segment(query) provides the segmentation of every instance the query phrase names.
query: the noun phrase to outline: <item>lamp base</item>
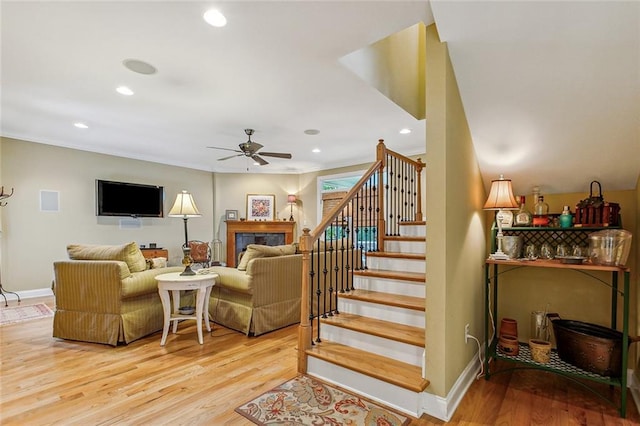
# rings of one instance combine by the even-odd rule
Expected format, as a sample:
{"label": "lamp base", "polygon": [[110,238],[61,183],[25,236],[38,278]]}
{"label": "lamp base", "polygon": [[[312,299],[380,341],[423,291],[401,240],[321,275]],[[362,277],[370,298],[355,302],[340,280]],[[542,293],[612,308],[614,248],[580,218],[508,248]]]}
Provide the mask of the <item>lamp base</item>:
{"label": "lamp base", "polygon": [[503,252],[501,251],[497,251],[494,253],[489,255],[489,259],[494,260],[510,260],[509,256]]}
{"label": "lamp base", "polygon": [[196,273],[191,269],[191,265],[193,262],[192,257],[191,259],[190,253],[191,249],[188,247],[184,247],[183,250],[184,257],[183,258],[182,263],[185,267],[184,271],[179,275],[184,276],[189,276],[196,275]]}
{"label": "lamp base", "polygon": [[291,215],[289,219],[289,221],[294,221],[294,217]]}
{"label": "lamp base", "polygon": [[182,273],[179,274],[182,276],[188,276],[197,275],[195,274],[197,273],[192,270],[190,265],[187,265],[185,269]]}

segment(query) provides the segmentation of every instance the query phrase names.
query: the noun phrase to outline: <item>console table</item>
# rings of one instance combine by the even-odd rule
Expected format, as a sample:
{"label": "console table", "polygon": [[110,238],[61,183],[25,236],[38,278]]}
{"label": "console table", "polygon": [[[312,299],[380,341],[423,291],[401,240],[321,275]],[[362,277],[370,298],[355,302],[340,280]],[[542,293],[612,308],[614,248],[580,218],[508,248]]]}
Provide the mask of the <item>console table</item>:
{"label": "console table", "polygon": [[237,243],[237,236],[241,234],[253,234],[253,243],[268,245],[278,245],[276,244],[269,244],[269,241],[262,241],[263,234],[271,234],[266,236],[281,236],[281,240],[280,244],[289,244],[293,243],[295,225],[295,221],[226,221],[227,229],[227,234],[226,261],[228,267],[235,267],[238,255],[245,247]]}
{"label": "console table", "polygon": [[143,255],[146,259],[150,259],[159,257],[163,257],[167,259],[168,261],[168,250],[163,248],[141,248],[141,251]]}

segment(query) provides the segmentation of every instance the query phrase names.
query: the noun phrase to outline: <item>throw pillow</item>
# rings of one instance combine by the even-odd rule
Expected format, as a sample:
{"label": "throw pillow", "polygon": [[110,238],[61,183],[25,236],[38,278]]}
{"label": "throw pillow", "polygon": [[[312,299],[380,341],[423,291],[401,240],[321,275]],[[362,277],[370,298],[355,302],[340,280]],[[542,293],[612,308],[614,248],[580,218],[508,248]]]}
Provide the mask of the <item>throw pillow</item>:
{"label": "throw pillow", "polygon": [[246,270],[249,261],[256,258],[267,257],[271,257],[296,254],[296,246],[293,244],[274,246],[269,246],[254,244],[249,244],[241,259],[237,269],[242,271]]}
{"label": "throw pillow", "polygon": [[141,251],[135,242],[122,245],[99,245],[69,244],[67,247],[68,257],[73,260],[111,260],[124,261],[128,265],[130,272],[138,272],[146,270],[146,261]]}

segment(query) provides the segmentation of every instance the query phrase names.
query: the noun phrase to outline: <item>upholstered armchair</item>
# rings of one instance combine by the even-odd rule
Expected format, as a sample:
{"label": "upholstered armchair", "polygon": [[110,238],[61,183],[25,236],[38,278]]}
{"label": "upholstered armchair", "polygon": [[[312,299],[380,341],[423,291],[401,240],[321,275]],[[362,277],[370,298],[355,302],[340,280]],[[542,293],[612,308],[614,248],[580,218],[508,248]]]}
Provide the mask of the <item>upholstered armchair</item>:
{"label": "upholstered armchair", "polygon": [[275,247],[250,244],[241,258],[237,268],[218,266],[210,267],[211,271],[216,272],[219,276],[212,291],[209,303],[209,312],[214,322],[249,335],[258,335],[299,322],[300,318],[300,306],[302,263],[302,254],[296,254],[296,244]]}
{"label": "upholstered armchair", "polygon": [[54,290],[56,305],[52,336],[65,339],[107,344],[115,346],[120,343],[126,344],[163,328],[163,310],[155,276],[164,273],[182,271],[182,267],[147,269],[147,263],[136,243],[114,246],[82,245],[71,244],[67,248],[69,260],[54,262]]}

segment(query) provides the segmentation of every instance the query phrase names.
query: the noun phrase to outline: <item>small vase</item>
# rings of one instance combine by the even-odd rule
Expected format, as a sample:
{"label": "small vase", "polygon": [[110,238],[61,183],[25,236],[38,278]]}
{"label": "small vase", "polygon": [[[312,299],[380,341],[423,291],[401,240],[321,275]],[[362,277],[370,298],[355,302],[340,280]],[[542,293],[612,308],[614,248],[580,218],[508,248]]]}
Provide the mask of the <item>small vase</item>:
{"label": "small vase", "polygon": [[513,336],[517,339],[518,335],[517,322],[515,319],[507,318],[503,318],[501,321],[500,331],[499,332],[499,336],[508,335]]}
{"label": "small vase", "polygon": [[498,346],[498,350],[502,353],[509,356],[517,356],[519,352],[519,346],[517,338],[515,336],[507,335],[503,335],[499,337]]}

